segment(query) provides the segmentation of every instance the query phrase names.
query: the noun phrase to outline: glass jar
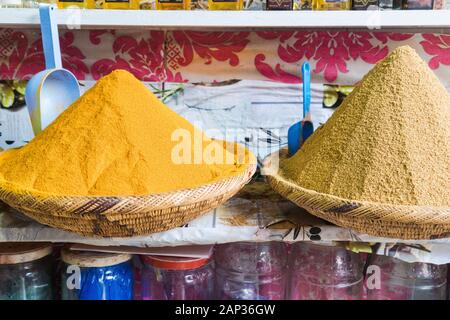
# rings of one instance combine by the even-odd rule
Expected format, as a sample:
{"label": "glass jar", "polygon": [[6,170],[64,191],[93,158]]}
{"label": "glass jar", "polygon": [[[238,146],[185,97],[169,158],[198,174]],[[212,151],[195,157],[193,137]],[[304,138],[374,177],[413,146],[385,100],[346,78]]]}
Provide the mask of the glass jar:
{"label": "glass jar", "polygon": [[0,300],[49,300],[53,299],[53,294],[51,278],[52,270],[51,256],[52,248],[50,244],[34,243],[0,243]]}
{"label": "glass jar", "polygon": [[386,256],[378,255],[374,255],[371,260],[366,278],[367,295],[369,300],[445,300],[447,287],[447,265],[437,265],[426,263],[408,263],[398,259]]}
{"label": "glass jar", "polygon": [[64,248],[61,253],[63,265],[61,269],[61,284],[62,300],[132,300],[134,279],[133,274],[133,268],[131,260],[132,256],[128,254],[102,253],[98,252],[74,251]]}
{"label": "glass jar", "polygon": [[141,278],[141,284],[142,290],[141,298],[144,300],[204,300],[211,299],[213,291],[213,271],[210,258],[192,258],[170,257],[144,255],[140,257],[143,264]]}
{"label": "glass jar", "polygon": [[292,245],[289,266],[291,277],[289,292],[289,299],[294,300],[353,300],[362,299],[363,293],[363,262],[360,255],[337,246],[304,242],[297,242]]}
{"label": "glass jar", "polygon": [[285,296],[288,248],[286,244],[281,242],[264,242],[260,243],[252,242],[239,242],[217,245],[215,249],[216,276],[215,295],[216,299],[223,300],[283,300]]}

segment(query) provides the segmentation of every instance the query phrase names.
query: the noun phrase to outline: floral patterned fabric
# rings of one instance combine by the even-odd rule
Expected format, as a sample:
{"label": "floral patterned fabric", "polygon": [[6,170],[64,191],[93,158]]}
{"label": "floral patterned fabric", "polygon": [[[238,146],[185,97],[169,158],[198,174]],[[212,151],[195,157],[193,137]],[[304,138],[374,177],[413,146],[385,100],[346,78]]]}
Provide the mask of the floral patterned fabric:
{"label": "floral patterned fabric", "polygon": [[[376,63],[385,57],[397,46],[408,44],[417,51],[446,86],[450,86],[450,35],[438,34],[411,34],[376,32],[319,31],[315,32],[295,31],[271,32],[209,32],[187,31],[108,31],[66,30],[60,33],[61,46],[64,66],[72,71],[80,80],[97,79],[117,68],[127,69],[143,81],[196,82],[210,82],[234,79],[246,79],[269,80],[287,83],[299,83],[300,65],[307,59],[312,65],[313,82],[328,83],[355,84]],[[44,61],[39,31],[0,29],[0,79],[26,79],[44,68]]]}

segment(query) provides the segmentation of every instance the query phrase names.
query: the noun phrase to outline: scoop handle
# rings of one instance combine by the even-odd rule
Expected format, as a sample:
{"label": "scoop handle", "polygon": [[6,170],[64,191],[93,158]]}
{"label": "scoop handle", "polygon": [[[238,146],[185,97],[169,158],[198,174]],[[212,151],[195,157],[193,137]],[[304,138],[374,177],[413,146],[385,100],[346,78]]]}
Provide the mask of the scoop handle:
{"label": "scoop handle", "polygon": [[41,28],[43,49],[44,53],[46,69],[58,69],[62,68],[61,54],[57,24],[55,22],[54,14],[57,6],[46,4],[39,4],[39,12]]}
{"label": "scoop handle", "polygon": [[303,84],[302,88],[303,92],[303,118],[305,119],[309,113],[310,111],[310,104],[311,100],[310,91],[310,81],[311,83],[310,74],[310,65],[307,61],[303,63],[302,68],[302,76]]}

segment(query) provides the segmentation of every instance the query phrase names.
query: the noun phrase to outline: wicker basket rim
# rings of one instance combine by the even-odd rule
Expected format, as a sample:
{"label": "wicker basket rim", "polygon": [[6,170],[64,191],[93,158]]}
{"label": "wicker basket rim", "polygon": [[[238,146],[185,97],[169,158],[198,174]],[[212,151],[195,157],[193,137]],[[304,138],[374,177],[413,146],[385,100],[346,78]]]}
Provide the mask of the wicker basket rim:
{"label": "wicker basket rim", "polygon": [[[131,199],[142,200],[154,197],[157,198],[171,197],[177,195],[188,193],[205,188],[211,188],[217,185],[224,185],[229,182],[235,181],[242,181],[250,179],[256,169],[256,162],[251,161],[245,165],[245,168],[237,174],[209,183],[189,188],[181,189],[162,193],[158,193],[139,195],[108,195],[104,196],[88,195],[67,195],[57,194],[31,189],[21,187],[16,184],[5,180],[0,177],[0,190],[10,190],[10,188],[5,188],[6,185],[10,185],[14,186],[14,193],[19,194],[29,194],[36,198],[45,199],[55,199],[53,200],[62,199],[83,199],[84,201],[100,199],[110,200],[125,199]],[[194,199],[191,201],[186,201],[179,204],[179,206],[190,204],[190,203],[199,201],[199,199]],[[213,192],[208,195],[208,198],[215,196]],[[220,192],[220,189],[216,190]]]}
{"label": "wicker basket rim", "polygon": [[[271,177],[281,184],[288,186],[309,196],[318,195],[330,201],[336,202],[337,205],[341,205],[344,203],[359,205],[363,206],[366,208],[371,207],[379,209],[394,209],[407,211],[408,210],[421,211],[419,210],[432,211],[437,214],[448,215],[449,221],[450,224],[450,208],[448,207],[428,206],[406,205],[382,203],[360,200],[354,200],[342,198],[338,196],[319,192],[299,186],[278,173],[279,171],[272,167],[272,159],[276,156],[283,157],[287,154],[283,148],[280,153],[280,151],[273,152],[263,160],[262,173],[263,175]],[[387,219],[379,218],[382,220],[390,220],[392,219]],[[345,213],[349,215],[350,211]],[[273,189],[278,192],[276,188]]]}

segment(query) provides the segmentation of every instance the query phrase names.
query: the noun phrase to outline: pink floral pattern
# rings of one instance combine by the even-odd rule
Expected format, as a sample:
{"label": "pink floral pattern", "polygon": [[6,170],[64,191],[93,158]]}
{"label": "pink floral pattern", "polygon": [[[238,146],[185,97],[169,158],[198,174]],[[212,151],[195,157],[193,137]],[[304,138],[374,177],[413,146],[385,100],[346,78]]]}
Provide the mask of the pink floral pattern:
{"label": "pink floral pattern", "polygon": [[181,53],[174,62],[181,66],[185,66],[191,63],[194,57],[194,52],[203,60],[206,65],[211,64],[213,60],[224,61],[228,61],[230,66],[237,66],[239,63],[239,58],[238,53],[243,51],[249,42],[249,32],[239,32],[235,33],[231,32],[205,32],[183,31],[175,31],[171,33],[175,42],[181,49]]}
{"label": "pink floral pattern", "polygon": [[[323,31],[315,32],[301,32],[285,32],[281,33],[271,32],[263,32],[257,33],[261,38],[272,41],[278,38],[279,42],[277,53],[280,60],[290,64],[297,63],[303,60],[308,60],[313,63],[314,68],[313,72],[317,74],[324,73],[324,79],[329,82],[334,82],[337,78],[339,73],[349,73],[348,64],[350,60],[355,61],[359,59],[369,64],[374,64],[386,57],[389,52],[387,41],[404,41],[411,38],[414,35],[404,34],[357,32],[327,32]],[[300,78],[283,70],[281,63],[276,63],[274,67],[265,62],[265,54],[258,54],[255,58],[255,66],[258,71],[267,78],[277,81],[288,82],[298,82]]]}
{"label": "pink floral pattern", "polygon": [[[89,73],[89,69],[84,61],[86,57],[82,52],[81,49],[73,45],[75,38],[75,34],[72,32],[65,32],[60,38],[60,42],[62,53],[62,59],[63,67],[68,69],[72,71],[77,78],[77,79],[81,80],[85,79],[86,75]],[[39,46],[42,51],[42,46],[39,40]]]}
{"label": "pink floral pattern", "polygon": [[[162,53],[164,41],[164,32],[158,31],[151,31],[149,36],[138,39],[131,36],[120,36],[116,38],[112,45],[112,51],[115,57],[111,59],[106,58],[95,61],[91,68],[91,72],[94,79],[97,79],[109,73],[115,69],[124,69],[130,71],[138,78],[145,81],[165,81],[166,77]],[[104,33],[91,32],[90,37],[91,43],[98,46],[103,44],[100,36]]]}
{"label": "pink floral pattern", "polygon": [[1,55],[0,64],[0,73],[2,78],[11,79],[28,79],[34,74],[44,69],[44,60],[42,52],[38,50],[38,39],[30,43],[25,34],[21,32],[8,29],[0,30]]}
{"label": "pink floral pattern", "polygon": [[[30,40],[26,33],[9,29],[0,29],[0,74],[3,79],[29,79],[33,75],[41,70],[45,69],[45,64],[41,40],[40,38]],[[80,49],[73,45],[75,36],[73,32],[64,32],[60,38],[60,43],[62,54],[63,67],[72,71],[79,80],[83,80],[89,72],[89,70],[84,62],[85,57]]]}
{"label": "pink floral pattern", "polygon": [[435,69],[439,68],[441,64],[448,66],[450,66],[450,35],[443,35],[423,34],[424,41],[420,42],[425,52],[433,57],[428,62],[430,69]]}
{"label": "pink floral pattern", "polygon": [[204,65],[211,65],[213,61],[226,62],[232,67],[238,66],[240,61],[238,54],[244,50],[249,42],[249,32],[206,32],[184,31],[175,31],[166,33],[166,45],[165,49],[166,59],[166,64],[168,73],[175,72],[181,68],[190,65],[197,57],[202,61]]}
{"label": "pink floral pattern", "polygon": [[[128,70],[141,80],[148,81],[194,82],[203,81],[213,82],[234,79],[257,79],[296,83],[300,81],[299,68],[302,62],[307,60],[311,63],[314,80],[324,82],[355,83],[376,63],[385,57],[397,46],[407,44],[412,45],[446,85],[450,85],[450,36],[441,34],[409,34],[380,32],[306,31],[220,32],[172,31],[78,30],[62,32],[60,39],[64,66],[70,70],[80,79],[97,79],[118,68]],[[29,30],[0,29],[0,73],[2,79],[27,79],[44,68],[44,60],[39,33]]]}

